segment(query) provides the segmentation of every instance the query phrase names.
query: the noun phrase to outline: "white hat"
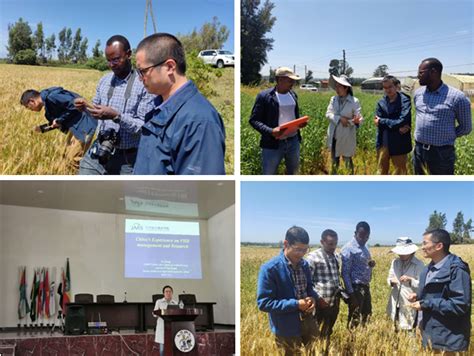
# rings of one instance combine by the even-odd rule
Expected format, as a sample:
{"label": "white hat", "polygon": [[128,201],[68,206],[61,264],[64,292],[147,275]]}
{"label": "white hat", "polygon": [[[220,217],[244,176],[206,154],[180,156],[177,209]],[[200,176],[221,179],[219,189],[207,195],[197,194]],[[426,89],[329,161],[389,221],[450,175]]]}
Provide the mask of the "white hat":
{"label": "white hat", "polygon": [[349,81],[347,80],[349,79],[346,75],[342,74],[340,77],[336,77],[338,76],[331,75],[329,79],[329,86],[334,90],[336,90],[336,82],[342,85],[347,87],[351,87],[351,85]]}
{"label": "white hat", "polygon": [[288,77],[291,79],[296,80],[300,80],[301,78],[293,72],[290,68],[286,67],[279,67],[275,72],[275,77]]}
{"label": "white hat", "polygon": [[391,252],[392,252],[399,255],[409,255],[416,252],[419,248],[414,244],[410,238],[406,237],[399,237],[396,243],[396,247],[391,250]]}

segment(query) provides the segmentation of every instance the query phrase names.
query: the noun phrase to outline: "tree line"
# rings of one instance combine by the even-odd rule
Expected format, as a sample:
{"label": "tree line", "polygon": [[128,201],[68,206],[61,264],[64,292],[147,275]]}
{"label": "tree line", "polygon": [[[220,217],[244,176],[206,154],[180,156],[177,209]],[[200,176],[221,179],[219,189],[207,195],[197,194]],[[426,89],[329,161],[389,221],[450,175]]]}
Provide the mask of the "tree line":
{"label": "tree line", "polygon": [[[470,218],[465,222],[463,211],[459,211],[453,221],[453,225],[452,232],[450,232],[452,244],[462,244],[473,243],[471,237],[471,233],[474,232],[472,218]],[[435,210],[429,217],[429,224],[426,230],[438,229],[442,229],[447,230],[447,218],[445,213],[442,213]]]}

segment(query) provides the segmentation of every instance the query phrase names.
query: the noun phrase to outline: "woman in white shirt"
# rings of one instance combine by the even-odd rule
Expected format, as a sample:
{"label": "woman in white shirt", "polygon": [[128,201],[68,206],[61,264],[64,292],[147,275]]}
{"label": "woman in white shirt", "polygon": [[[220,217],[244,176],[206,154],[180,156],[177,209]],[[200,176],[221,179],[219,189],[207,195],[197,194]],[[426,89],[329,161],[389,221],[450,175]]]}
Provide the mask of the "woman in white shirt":
{"label": "woman in white shirt", "polygon": [[[173,295],[173,289],[170,285],[163,286],[162,293],[164,294],[164,298],[158,299],[155,304],[154,311],[160,310],[167,309],[168,305],[177,305],[178,303],[172,299]],[[160,343],[160,355],[164,355],[164,321],[161,317],[157,317],[157,316],[153,314],[157,318],[157,322],[155,336],[155,343]]]}
{"label": "woman in white shirt", "polygon": [[401,237],[397,239],[396,247],[390,251],[400,256],[392,261],[390,270],[388,275],[387,282],[391,287],[391,293],[387,307],[387,313],[394,322],[395,328],[399,328],[403,330],[410,330],[414,328],[414,323],[416,314],[416,310],[409,307],[408,296],[412,293],[417,293],[419,282],[419,277],[425,266],[422,262],[415,257],[415,253],[418,248],[408,237]]}
{"label": "woman in white shirt", "polygon": [[339,161],[342,156],[348,169],[354,174],[354,168],[352,158],[354,156],[356,147],[356,129],[362,121],[361,110],[359,100],[353,96],[352,88],[347,76],[343,75],[339,77],[331,75],[329,81],[329,86],[336,91],[337,95],[332,97],[327,109],[326,116],[330,123],[328,128],[327,139],[327,145],[331,152],[332,162],[332,174],[336,174],[339,167]]}

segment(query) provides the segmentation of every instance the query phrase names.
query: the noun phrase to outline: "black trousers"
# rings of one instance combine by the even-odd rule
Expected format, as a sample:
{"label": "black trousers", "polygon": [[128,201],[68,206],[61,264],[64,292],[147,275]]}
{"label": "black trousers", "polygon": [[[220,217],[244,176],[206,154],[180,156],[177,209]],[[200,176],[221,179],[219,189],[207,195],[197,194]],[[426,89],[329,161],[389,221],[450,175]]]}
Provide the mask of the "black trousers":
{"label": "black trousers", "polygon": [[333,328],[338,316],[340,304],[340,299],[336,297],[336,301],[333,306],[323,309],[316,309],[316,318],[317,322],[320,327],[320,336],[324,338],[329,339],[329,338],[333,331]]}
{"label": "black trousers", "polygon": [[372,312],[371,298],[370,289],[369,285],[356,284],[353,285],[354,293],[357,303],[356,305],[349,304],[348,321],[348,327],[352,328],[357,326],[362,323],[362,325],[366,323],[368,319]]}

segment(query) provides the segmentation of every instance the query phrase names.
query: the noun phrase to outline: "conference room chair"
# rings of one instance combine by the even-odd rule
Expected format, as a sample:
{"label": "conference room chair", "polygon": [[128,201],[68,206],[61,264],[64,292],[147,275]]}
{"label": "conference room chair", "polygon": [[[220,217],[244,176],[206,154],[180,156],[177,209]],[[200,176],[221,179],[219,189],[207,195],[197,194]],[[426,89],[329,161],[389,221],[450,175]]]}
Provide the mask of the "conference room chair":
{"label": "conference room chair", "polygon": [[115,299],[113,295],[101,294],[103,295],[97,295],[97,303],[114,303],[115,301]]}
{"label": "conference room chair", "polygon": [[77,303],[93,303],[93,295],[91,294],[85,293],[81,293],[79,294],[75,294],[74,298],[74,302]]}
{"label": "conference room chair", "polygon": [[190,307],[194,307],[197,302],[196,299],[196,295],[194,294],[180,294],[178,297],[180,302],[181,300],[185,306]]}
{"label": "conference room chair", "polygon": [[157,300],[164,298],[164,294],[156,294],[152,295],[152,299],[154,305],[155,304]]}

